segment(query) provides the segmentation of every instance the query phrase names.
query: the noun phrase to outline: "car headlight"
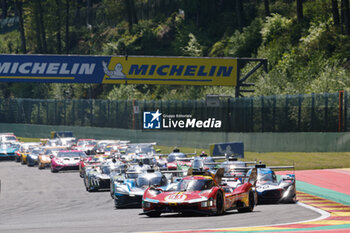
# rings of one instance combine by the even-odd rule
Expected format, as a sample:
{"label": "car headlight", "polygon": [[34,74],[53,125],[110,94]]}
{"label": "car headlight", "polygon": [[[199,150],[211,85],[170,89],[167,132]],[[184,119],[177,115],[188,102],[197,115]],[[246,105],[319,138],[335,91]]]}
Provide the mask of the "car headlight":
{"label": "car headlight", "polygon": [[129,192],[126,188],[118,186],[117,188],[116,186],[116,192],[120,193],[124,193],[125,194]]}
{"label": "car headlight", "polygon": [[201,207],[205,207],[203,208],[207,207],[211,207],[214,206],[214,202],[212,198],[209,199],[209,200],[201,202]]}
{"label": "car headlight", "polygon": [[151,203],[149,202],[143,202],[144,209],[145,208],[150,208],[151,207]]}
{"label": "car headlight", "polygon": [[59,165],[63,165],[63,162],[60,160],[55,160],[55,162]]}
{"label": "car headlight", "polygon": [[151,189],[147,192],[153,196],[155,196],[159,194],[160,193],[162,192],[159,190]]}
{"label": "car headlight", "polygon": [[286,192],[284,192],[282,198],[286,198],[287,196],[288,198],[289,194],[290,196],[294,188],[295,187],[291,186],[287,188],[288,189],[284,191]]}

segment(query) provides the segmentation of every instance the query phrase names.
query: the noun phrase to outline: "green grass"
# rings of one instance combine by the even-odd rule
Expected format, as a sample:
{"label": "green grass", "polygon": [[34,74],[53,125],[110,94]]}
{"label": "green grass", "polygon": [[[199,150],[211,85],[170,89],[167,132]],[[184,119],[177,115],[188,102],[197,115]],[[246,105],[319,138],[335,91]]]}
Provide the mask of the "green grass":
{"label": "green grass", "polygon": [[[242,161],[255,161],[265,163],[271,166],[294,165],[296,170],[324,169],[333,168],[350,168],[350,152],[316,152],[312,153],[296,152],[281,152],[265,153],[249,152],[245,152],[245,157]],[[198,156],[204,150],[208,155],[210,150],[202,148],[178,147],[181,152],[188,153],[192,153],[196,152]],[[171,152],[175,147],[157,145],[156,148],[161,150],[160,154],[161,153],[166,154]],[[41,140],[38,138],[29,138],[17,137],[22,142],[38,142]]]}
{"label": "green grass", "polygon": [[[298,152],[277,152],[265,153],[249,152],[245,152],[245,157],[242,161],[255,161],[265,163],[271,166],[285,166],[294,165],[296,170],[326,169],[329,168],[350,168],[350,152],[316,152],[312,153]],[[192,153],[196,151],[198,156],[203,150],[209,154],[209,149],[197,148],[179,147],[180,151],[186,153]],[[161,153],[170,153],[174,147],[164,146],[157,146],[157,148],[161,149]]]}

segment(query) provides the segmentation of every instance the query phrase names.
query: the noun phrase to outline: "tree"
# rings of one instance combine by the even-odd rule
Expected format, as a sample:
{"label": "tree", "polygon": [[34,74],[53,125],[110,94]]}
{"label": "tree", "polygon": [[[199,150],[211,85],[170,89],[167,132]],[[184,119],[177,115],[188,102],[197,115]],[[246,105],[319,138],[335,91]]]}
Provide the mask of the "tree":
{"label": "tree", "polygon": [[60,5],[60,0],[56,0],[56,27],[57,25],[56,32],[57,48],[57,53],[60,54],[61,52],[61,21],[60,7],[61,3]]}
{"label": "tree", "polygon": [[332,9],[333,21],[335,26],[339,26],[340,22],[339,15],[338,0],[332,0]]}
{"label": "tree", "polygon": [[69,43],[70,43],[69,38],[69,11],[70,7],[69,2],[71,1],[67,0],[66,1],[66,5],[65,3],[66,9],[66,20],[65,37],[65,42],[66,50],[66,54],[69,54],[69,48],[70,50]]}
{"label": "tree", "polygon": [[40,24],[41,37],[43,45],[43,52],[46,53],[47,53],[47,49],[46,34],[44,23],[44,14],[42,4],[42,0],[37,0],[38,5],[39,17],[40,21],[39,26]]}
{"label": "tree", "polygon": [[22,4],[23,4],[22,0],[16,0],[14,1],[15,5],[15,10],[16,14],[19,18],[19,26],[21,42],[21,47],[22,53],[26,53],[26,41],[24,28],[23,15],[23,11]]}
{"label": "tree", "polygon": [[349,0],[341,0],[341,14],[342,24],[344,25],[345,29],[344,34],[349,35],[350,35],[350,19],[349,4]]}
{"label": "tree", "polygon": [[302,1],[304,0],[298,0],[296,1],[297,11],[297,18],[300,23],[303,19],[303,3]]}
{"label": "tree", "polygon": [[7,17],[8,9],[8,5],[7,0],[1,0],[1,5],[2,11],[1,18],[4,19]]}
{"label": "tree", "polygon": [[264,4],[265,16],[266,17],[270,16],[269,1],[270,0],[264,0]]}
{"label": "tree", "polygon": [[134,0],[125,0],[125,5],[126,5],[128,21],[129,25],[129,29],[131,32],[133,25],[138,23],[138,19],[136,14],[135,3],[134,5]]}
{"label": "tree", "polygon": [[236,0],[236,14],[238,26],[240,32],[242,32],[244,25],[244,16],[242,0]]}

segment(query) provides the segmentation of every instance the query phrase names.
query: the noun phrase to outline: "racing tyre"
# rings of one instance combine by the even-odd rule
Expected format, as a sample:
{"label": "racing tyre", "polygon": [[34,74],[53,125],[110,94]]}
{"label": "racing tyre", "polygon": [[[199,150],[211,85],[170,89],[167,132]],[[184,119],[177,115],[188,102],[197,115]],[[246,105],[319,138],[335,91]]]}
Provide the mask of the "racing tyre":
{"label": "racing tyre", "polygon": [[243,213],[248,212],[252,212],[254,208],[255,204],[254,192],[252,191],[250,191],[249,194],[249,202],[247,207],[239,208],[238,207],[238,212]]}
{"label": "racing tyre", "polygon": [[58,170],[56,170],[52,168],[51,167],[51,172],[54,173],[58,173]]}
{"label": "racing tyre", "polygon": [[86,191],[90,191],[89,190],[87,182],[88,182],[87,179],[88,179],[84,174],[84,179],[83,177],[84,181],[84,185],[86,189]]}
{"label": "racing tyre", "polygon": [[114,183],[110,182],[110,194],[112,199],[114,199],[114,193],[113,188],[113,184]]}
{"label": "racing tyre", "polygon": [[216,199],[216,215],[222,215],[224,212],[224,200],[222,192],[217,192]]}
{"label": "racing tyre", "polygon": [[122,204],[117,196],[116,198],[115,196],[114,200],[115,208],[118,209],[122,208]]}
{"label": "racing tyre", "polygon": [[145,214],[149,217],[158,217],[162,214],[159,212],[153,211],[155,212],[150,212]]}

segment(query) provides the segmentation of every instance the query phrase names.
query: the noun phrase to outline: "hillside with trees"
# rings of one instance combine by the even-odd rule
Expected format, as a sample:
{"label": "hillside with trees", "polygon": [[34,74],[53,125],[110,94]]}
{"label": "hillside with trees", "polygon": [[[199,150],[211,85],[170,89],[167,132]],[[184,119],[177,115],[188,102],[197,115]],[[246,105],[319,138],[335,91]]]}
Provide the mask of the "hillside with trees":
{"label": "hillside with trees", "polygon": [[[255,83],[255,92],[248,95],[265,95],[333,92],[350,89],[350,19],[349,0],[30,0],[0,0],[1,13],[0,54],[74,54],[97,55],[144,55],[167,56],[243,57],[268,58],[268,74],[260,70],[248,80]],[[0,83],[0,98],[61,98],[130,99],[202,99],[207,94],[217,94],[234,95],[234,87],[173,86],[165,85],[154,86],[148,85],[56,84]],[[16,17],[16,26],[11,30],[3,26],[3,22],[12,17]],[[243,72],[252,68],[252,63],[243,68]]]}

